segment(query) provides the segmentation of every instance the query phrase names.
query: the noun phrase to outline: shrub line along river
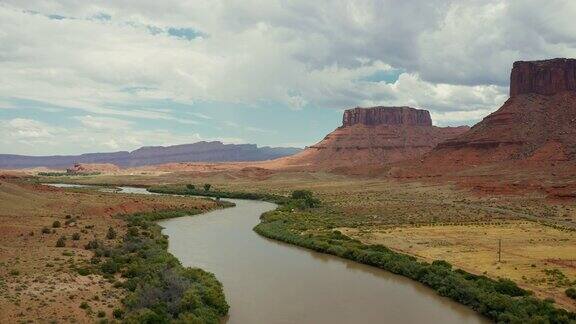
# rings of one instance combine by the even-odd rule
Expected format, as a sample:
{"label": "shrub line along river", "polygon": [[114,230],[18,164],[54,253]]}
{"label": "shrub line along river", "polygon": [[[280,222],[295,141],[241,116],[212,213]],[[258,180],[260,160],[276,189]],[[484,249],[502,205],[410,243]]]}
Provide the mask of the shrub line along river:
{"label": "shrub line along river", "polygon": [[[329,255],[319,253],[261,237],[252,230],[259,222],[259,217],[262,213],[275,209],[276,205],[268,202],[232,199],[225,199],[236,204],[235,207],[212,211],[204,214],[164,220],[157,223],[164,228],[163,233],[169,236],[169,252],[176,256],[185,266],[198,267],[214,273],[223,284],[230,311],[225,321],[229,323],[452,323],[484,323],[489,322],[469,308],[438,295],[432,290],[417,282],[379,269]],[[142,194],[152,194],[143,188],[121,187],[123,193]],[[70,187],[75,185],[57,185],[63,187]]]}

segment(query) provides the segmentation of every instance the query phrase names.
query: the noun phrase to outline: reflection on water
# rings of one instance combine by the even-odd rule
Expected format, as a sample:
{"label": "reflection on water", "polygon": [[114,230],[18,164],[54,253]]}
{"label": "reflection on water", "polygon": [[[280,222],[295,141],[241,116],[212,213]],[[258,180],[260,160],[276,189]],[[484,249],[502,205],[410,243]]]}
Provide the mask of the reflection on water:
{"label": "reflection on water", "polygon": [[[259,221],[259,216],[264,212],[274,209],[275,205],[267,202],[230,199],[237,207],[213,211],[205,214],[172,219],[159,222],[164,228],[163,232],[169,236],[169,251],[181,260],[184,265],[201,268],[214,273],[223,284],[226,296],[231,307],[227,322],[232,323],[480,323],[489,322],[469,309],[440,296],[427,287],[403,277],[372,267],[268,239],[259,236],[251,230]],[[144,188],[120,187],[122,193],[149,194]],[[60,187],[80,187],[77,185],[56,185]]]}

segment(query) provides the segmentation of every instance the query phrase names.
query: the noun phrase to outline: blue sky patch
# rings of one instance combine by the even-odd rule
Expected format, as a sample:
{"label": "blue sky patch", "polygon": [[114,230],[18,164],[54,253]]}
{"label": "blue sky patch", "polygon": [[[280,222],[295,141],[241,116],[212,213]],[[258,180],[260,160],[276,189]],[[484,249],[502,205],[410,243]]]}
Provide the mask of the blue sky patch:
{"label": "blue sky patch", "polygon": [[399,77],[404,71],[397,69],[393,69],[391,70],[379,70],[374,73],[371,75],[361,78],[360,81],[372,82],[376,82],[395,83],[398,79]]}
{"label": "blue sky patch", "polygon": [[167,33],[171,36],[188,40],[191,40],[201,36],[204,36],[204,34],[192,28],[181,28],[171,27],[167,29]]}

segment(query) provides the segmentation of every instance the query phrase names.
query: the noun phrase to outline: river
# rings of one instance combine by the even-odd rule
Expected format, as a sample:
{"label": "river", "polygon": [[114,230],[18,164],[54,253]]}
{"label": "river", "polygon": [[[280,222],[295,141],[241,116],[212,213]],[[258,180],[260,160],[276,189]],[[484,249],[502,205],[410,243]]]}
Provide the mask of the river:
{"label": "river", "polygon": [[[226,323],[445,323],[488,323],[486,319],[466,307],[441,296],[423,285],[406,278],[375,268],[336,257],[315,252],[261,237],[251,229],[258,224],[260,214],[275,208],[274,204],[267,202],[229,199],[236,207],[213,211],[200,215],[170,219],[159,222],[163,228],[163,233],[169,236],[169,252],[176,256],[185,266],[198,267],[214,273],[223,284],[227,300],[231,307]],[[143,188],[122,187],[121,193],[150,194]]]}

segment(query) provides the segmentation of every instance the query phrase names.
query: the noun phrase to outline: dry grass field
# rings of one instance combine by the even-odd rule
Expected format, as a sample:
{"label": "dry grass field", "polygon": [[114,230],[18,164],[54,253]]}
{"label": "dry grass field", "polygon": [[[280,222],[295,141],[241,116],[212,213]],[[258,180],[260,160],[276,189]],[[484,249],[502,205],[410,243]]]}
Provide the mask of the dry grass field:
{"label": "dry grass field", "polygon": [[[85,183],[134,184],[142,185],[171,184],[212,184],[213,188],[224,190],[286,194],[295,189],[310,189],[334,212],[327,220],[351,236],[367,243],[375,243],[428,260],[445,260],[467,271],[492,277],[503,277],[512,279],[520,285],[533,291],[541,298],[554,298],[559,306],[576,311],[576,302],[566,297],[563,290],[576,284],[576,206],[573,202],[552,203],[543,194],[529,193],[518,195],[482,195],[447,184],[400,182],[384,179],[355,178],[325,173],[289,172],[277,173],[251,170],[243,172],[227,172],[209,173],[191,172],[85,177],[74,179]],[[502,263],[497,260],[498,239],[502,239]]]}
{"label": "dry grass field", "polygon": [[[482,273],[494,278],[508,278],[533,291],[541,298],[553,297],[558,304],[574,310],[574,301],[565,296],[565,290],[576,282],[576,235],[571,231],[561,230],[529,221],[509,221],[490,224],[444,225],[409,226],[393,226],[386,228],[376,226],[372,228],[341,228],[342,232],[367,244],[381,244],[401,252],[415,256],[428,261],[445,260],[457,267],[473,273]],[[499,240],[501,240],[501,262],[498,261]]]}
{"label": "dry grass field", "polygon": [[[140,196],[99,192],[94,190],[76,190],[70,191],[39,185],[23,183],[18,180],[0,181],[0,323],[33,322],[93,322],[104,318],[112,319],[112,310],[121,306],[120,300],[124,290],[113,287],[114,280],[108,280],[99,275],[80,275],[76,269],[89,262],[94,253],[83,248],[89,240],[100,239],[112,244],[120,239],[125,231],[125,222],[114,215],[144,211],[198,208],[207,209],[215,208],[215,204],[209,201],[182,197]],[[114,239],[106,239],[109,227],[113,228],[117,235]],[[58,239],[65,236],[64,247],[57,247]]]}

